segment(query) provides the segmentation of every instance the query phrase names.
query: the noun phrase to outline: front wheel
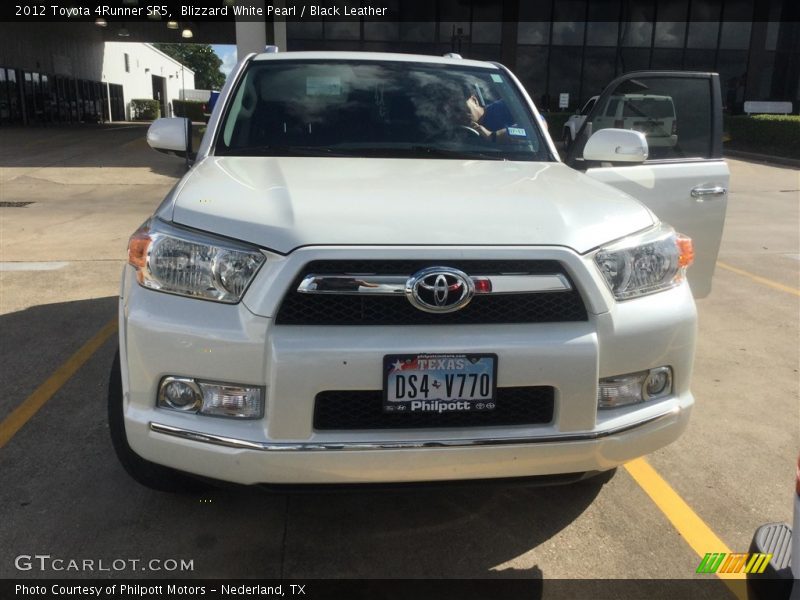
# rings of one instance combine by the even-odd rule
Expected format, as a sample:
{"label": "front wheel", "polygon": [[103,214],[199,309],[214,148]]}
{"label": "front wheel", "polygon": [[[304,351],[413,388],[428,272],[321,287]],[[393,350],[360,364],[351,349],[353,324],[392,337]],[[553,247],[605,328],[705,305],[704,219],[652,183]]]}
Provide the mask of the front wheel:
{"label": "front wheel", "polygon": [[120,364],[120,355],[118,350],[113,362],[109,379],[108,394],[108,419],[111,439],[116,455],[126,472],[141,485],[157,491],[175,493],[197,493],[205,490],[209,487],[202,482],[174,469],[153,463],[144,459],[134,452],[128,443],[123,416],[123,397]]}

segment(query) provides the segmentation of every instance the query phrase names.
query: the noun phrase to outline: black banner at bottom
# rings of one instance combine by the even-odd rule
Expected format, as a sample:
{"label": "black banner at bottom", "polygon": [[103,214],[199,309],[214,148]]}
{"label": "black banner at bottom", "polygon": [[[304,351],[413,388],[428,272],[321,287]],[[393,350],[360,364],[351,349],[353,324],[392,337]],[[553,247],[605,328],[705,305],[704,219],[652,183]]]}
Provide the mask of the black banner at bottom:
{"label": "black banner at bottom", "polygon": [[[142,579],[32,579],[0,580],[0,600],[46,599],[51,600],[120,600],[201,598],[207,600],[228,600],[232,598],[262,599],[289,598],[296,600],[425,600],[503,600],[576,599],[650,600],[747,598],[745,580],[723,581],[713,576],[706,579],[668,580],[596,579],[434,579],[391,580],[383,579],[348,580],[257,580],[253,579],[231,580],[198,579],[188,580]],[[791,581],[762,580],[756,598],[788,598]]]}

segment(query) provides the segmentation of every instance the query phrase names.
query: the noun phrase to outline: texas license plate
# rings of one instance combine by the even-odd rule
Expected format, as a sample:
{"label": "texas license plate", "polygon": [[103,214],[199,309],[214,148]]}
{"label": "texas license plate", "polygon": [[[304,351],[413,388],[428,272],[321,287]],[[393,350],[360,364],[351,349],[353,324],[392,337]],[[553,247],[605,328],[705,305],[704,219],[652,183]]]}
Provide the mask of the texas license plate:
{"label": "texas license plate", "polygon": [[438,413],[494,410],[495,406],[496,390],[497,356],[493,354],[406,354],[383,356],[384,412],[401,413]]}

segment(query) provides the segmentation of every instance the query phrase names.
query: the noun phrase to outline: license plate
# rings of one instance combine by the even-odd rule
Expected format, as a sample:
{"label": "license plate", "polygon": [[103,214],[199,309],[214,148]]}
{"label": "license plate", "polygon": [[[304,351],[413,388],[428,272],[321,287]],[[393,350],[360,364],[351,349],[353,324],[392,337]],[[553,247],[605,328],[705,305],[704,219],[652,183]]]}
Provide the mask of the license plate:
{"label": "license plate", "polygon": [[435,413],[481,411],[489,411],[495,409],[496,389],[497,356],[493,354],[406,354],[384,356],[383,366],[384,412],[399,413]]}

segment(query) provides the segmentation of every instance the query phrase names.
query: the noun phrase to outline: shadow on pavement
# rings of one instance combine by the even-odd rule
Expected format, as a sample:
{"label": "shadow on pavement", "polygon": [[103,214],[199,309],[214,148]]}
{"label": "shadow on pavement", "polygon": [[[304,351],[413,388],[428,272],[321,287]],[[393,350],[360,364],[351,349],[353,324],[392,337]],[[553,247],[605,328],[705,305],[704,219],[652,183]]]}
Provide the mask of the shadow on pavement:
{"label": "shadow on pavement", "polygon": [[185,171],[185,165],[182,159],[157,153],[146,144],[146,134],[149,123],[120,123],[116,124],[39,127],[5,127],[0,130],[0,167],[11,168],[41,168],[46,167],[69,168],[79,167],[88,168],[112,168],[145,167],[158,174],[180,178]]}
{"label": "shadow on pavement", "polygon": [[[131,480],[118,463],[111,447],[106,419],[106,385],[118,338],[113,335],[7,444],[0,455],[0,578],[28,577],[312,578],[543,577],[539,567],[520,569],[506,564],[556,535],[585,511],[602,489],[603,478],[572,485],[542,488],[502,487],[448,487],[430,490],[366,491],[294,495],[266,493],[260,489],[233,487],[213,490],[195,497],[152,492]],[[13,391],[4,411],[10,411],[116,314],[116,297],[43,305],[0,316],[2,376],[0,387]],[[62,559],[128,560],[119,571],[17,571],[13,560],[20,555],[48,554]],[[142,568],[151,559],[191,560],[192,569],[170,572]]]}

